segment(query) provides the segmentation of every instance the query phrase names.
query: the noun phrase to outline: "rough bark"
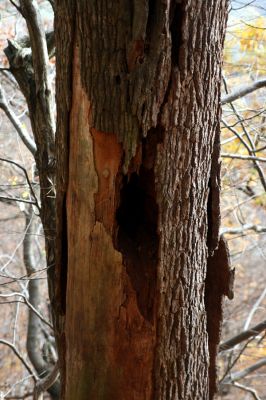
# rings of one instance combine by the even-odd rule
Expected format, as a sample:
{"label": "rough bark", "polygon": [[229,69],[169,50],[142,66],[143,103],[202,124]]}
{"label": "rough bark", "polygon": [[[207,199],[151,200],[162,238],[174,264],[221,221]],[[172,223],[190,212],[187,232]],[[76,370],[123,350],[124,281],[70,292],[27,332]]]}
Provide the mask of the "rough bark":
{"label": "rough bark", "polygon": [[58,162],[57,191],[58,255],[56,272],[59,283],[58,299],[65,324],[65,347],[61,347],[61,369],[65,399],[157,399],[200,400],[209,398],[209,339],[214,333],[208,331],[205,301],[205,283],[208,257],[218,245],[219,213],[219,139],[221,58],[227,12],[227,1],[137,1],[122,0],[115,2],[57,1],[56,30],[56,44],[59,61],[57,72],[57,91],[58,117],[57,134]]}

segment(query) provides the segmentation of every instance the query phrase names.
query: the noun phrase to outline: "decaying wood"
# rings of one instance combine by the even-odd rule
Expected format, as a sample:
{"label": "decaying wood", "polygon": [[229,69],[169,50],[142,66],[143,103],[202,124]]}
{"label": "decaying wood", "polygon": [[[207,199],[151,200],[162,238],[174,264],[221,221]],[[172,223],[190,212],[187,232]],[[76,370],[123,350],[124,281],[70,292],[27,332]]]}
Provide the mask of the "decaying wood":
{"label": "decaying wood", "polygon": [[[209,248],[213,251],[218,243],[219,215],[219,140],[221,60],[228,1],[153,1],[83,2],[63,0],[56,3],[56,46],[60,59],[57,70],[58,108],[57,143],[61,144],[58,154],[57,190],[58,256],[56,273],[61,277],[58,301],[62,304],[62,316],[65,320],[65,345],[60,356],[65,399],[157,399],[200,400],[209,398],[209,364],[208,337],[215,333],[209,332],[205,306],[205,283]],[[207,207],[209,194],[213,189],[212,198]]]}

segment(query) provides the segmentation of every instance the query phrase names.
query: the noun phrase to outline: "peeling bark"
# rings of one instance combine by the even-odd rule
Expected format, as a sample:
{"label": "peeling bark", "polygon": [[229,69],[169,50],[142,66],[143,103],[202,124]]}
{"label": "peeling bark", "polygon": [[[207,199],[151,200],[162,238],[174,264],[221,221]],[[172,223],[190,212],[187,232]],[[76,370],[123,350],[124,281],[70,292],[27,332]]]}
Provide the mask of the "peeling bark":
{"label": "peeling bark", "polygon": [[207,324],[210,362],[209,369],[209,399],[212,400],[217,389],[216,356],[217,356],[222,324],[223,310],[223,299],[226,295],[229,299],[233,299],[234,295],[233,291],[234,277],[234,269],[231,268],[229,252],[228,246],[225,238],[221,235],[217,249],[214,252],[208,259],[205,293],[205,301],[207,316]]}
{"label": "peeling bark", "polygon": [[[60,303],[66,302],[62,310],[65,326],[66,347],[61,354],[65,399],[157,399],[200,400],[209,398],[209,357],[208,339],[211,334],[205,308],[205,284],[208,255],[218,244],[219,214],[219,139],[221,58],[227,12],[227,1],[157,1],[71,2],[65,0],[57,3],[56,30],[56,46],[62,58],[57,70],[58,112],[57,141],[62,144],[62,154],[58,153],[59,167],[57,182],[59,192],[57,218],[59,228],[57,272],[61,277]],[[68,87],[73,91],[70,99]],[[61,96],[66,108],[60,104]]]}

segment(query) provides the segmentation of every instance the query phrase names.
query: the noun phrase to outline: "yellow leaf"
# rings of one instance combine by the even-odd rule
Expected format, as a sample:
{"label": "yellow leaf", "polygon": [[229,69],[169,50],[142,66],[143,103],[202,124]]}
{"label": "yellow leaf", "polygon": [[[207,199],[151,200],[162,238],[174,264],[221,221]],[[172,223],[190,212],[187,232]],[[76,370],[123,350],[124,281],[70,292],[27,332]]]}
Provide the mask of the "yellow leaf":
{"label": "yellow leaf", "polygon": [[21,195],[21,196],[23,199],[27,199],[29,196],[29,192],[28,191],[24,191]]}

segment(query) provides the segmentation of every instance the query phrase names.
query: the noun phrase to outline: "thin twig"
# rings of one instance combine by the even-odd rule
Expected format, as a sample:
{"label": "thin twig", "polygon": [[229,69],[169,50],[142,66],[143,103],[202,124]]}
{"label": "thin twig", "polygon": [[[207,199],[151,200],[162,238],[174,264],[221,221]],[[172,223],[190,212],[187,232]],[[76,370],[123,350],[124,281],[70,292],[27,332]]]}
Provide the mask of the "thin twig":
{"label": "thin twig", "polygon": [[9,0],[12,5],[21,13],[21,9],[13,0]]}
{"label": "thin twig", "polygon": [[15,292],[14,293],[2,294],[0,294],[0,297],[5,298],[16,296],[19,296],[23,298],[23,301],[20,303],[23,303],[27,305],[40,319],[43,322],[47,325],[53,330],[53,327],[51,323],[45,319],[39,311],[34,307],[32,305],[28,300],[26,296],[21,293]]}
{"label": "thin twig", "polygon": [[33,396],[33,392],[27,392],[29,393],[25,393],[24,395],[17,395],[5,396],[4,399],[7,400],[22,400],[28,398],[26,397],[31,397]]}
{"label": "thin twig", "polygon": [[251,373],[262,367],[266,365],[266,358],[264,358],[262,359],[248,367],[240,371],[238,371],[229,375],[224,379],[222,383],[224,384],[228,384],[239,380],[242,379]]}
{"label": "thin twig", "polygon": [[242,143],[249,153],[252,151],[250,147],[243,138],[243,137],[245,134],[246,133],[240,134],[238,133],[237,130],[232,127],[229,126],[223,118],[222,121],[222,122],[228,130],[230,130],[236,137],[237,138],[238,138],[241,143]]}
{"label": "thin twig", "polygon": [[225,372],[220,381],[221,384],[225,383],[225,379],[229,376],[231,376],[231,374],[230,372],[235,365],[236,365],[239,360],[241,356],[244,352],[250,343],[252,342],[253,338],[250,338],[239,351],[237,355],[233,361],[232,362],[233,352],[231,352],[228,364]]}
{"label": "thin twig", "polygon": [[221,153],[221,157],[226,158],[236,159],[245,160],[253,160],[255,161],[266,162],[266,158],[254,156],[247,155],[243,155],[227,153]]}
{"label": "thin twig", "polygon": [[257,81],[252,83],[252,84],[246,86],[242,86],[238,88],[232,93],[224,95],[221,100],[222,105],[229,103],[230,103],[255,91],[261,88],[266,86],[266,79],[264,79]]}
{"label": "thin twig", "polygon": [[32,154],[34,156],[36,153],[36,146],[34,140],[33,141],[25,128],[24,128],[19,119],[12,110],[9,106],[7,101],[5,97],[5,94],[3,90],[1,84],[0,87],[0,107],[5,113],[8,118],[16,130],[19,136],[25,145]]}
{"label": "thin twig", "polygon": [[43,392],[47,391],[50,387],[54,385],[54,384],[57,380],[59,376],[59,370],[58,363],[56,363],[53,369],[47,376],[42,379],[39,380],[36,384],[34,392],[34,396],[33,398],[34,400],[38,400],[41,399],[41,396]]}
{"label": "thin twig", "polygon": [[241,234],[249,230],[252,230],[256,232],[257,233],[265,233],[266,231],[266,226],[262,226],[254,224],[245,224],[241,226],[233,228],[223,228],[219,231],[221,231],[221,234],[231,234],[235,235],[237,234]]}
{"label": "thin twig", "polygon": [[27,172],[26,169],[16,162],[15,161],[3,158],[0,158],[0,161],[7,162],[14,165],[23,171],[24,174],[29,187],[33,197],[35,201],[36,202],[32,202],[20,199],[20,200],[17,201],[21,201],[26,202],[30,204],[34,204],[38,209],[40,212],[40,206],[39,206],[37,198],[34,191],[31,183]]}
{"label": "thin twig", "polygon": [[[255,118],[256,118],[262,114],[266,113],[264,108],[263,109],[250,117],[245,118],[241,118],[240,122],[239,120],[232,124],[227,127],[232,128],[241,123],[243,123],[247,121],[249,121]],[[220,128],[223,129],[225,129],[225,127]]]}
{"label": "thin twig", "polygon": [[25,200],[20,198],[13,197],[3,196],[1,194],[0,199],[1,199],[5,200],[10,201],[20,202],[34,205],[36,206],[36,203],[29,200]]}
{"label": "thin twig", "polygon": [[242,384],[236,383],[236,382],[232,384],[234,386],[247,392],[251,393],[254,399],[257,400],[262,400],[258,395],[255,389],[248,387]]}
{"label": "thin twig", "polygon": [[38,378],[35,373],[32,369],[30,365],[29,365],[27,361],[21,354],[14,345],[10,342],[3,339],[0,339],[0,343],[5,345],[12,349],[12,350],[16,356],[17,356],[24,366],[32,376],[33,380],[36,382],[37,382]]}
{"label": "thin twig", "polygon": [[[254,314],[258,308],[261,303],[264,299],[266,295],[266,288],[264,288],[264,289],[259,297],[254,304],[247,318],[244,326],[244,330],[247,330],[254,315]],[[265,228],[265,233],[266,231],[266,226]]]}
{"label": "thin twig", "polygon": [[240,343],[250,338],[250,337],[254,337],[258,335],[258,334],[266,329],[266,320],[263,321],[257,325],[246,331],[243,331],[239,334],[222,343],[219,347],[219,352],[231,349],[231,348]]}
{"label": "thin twig", "polygon": [[[243,143],[247,149],[250,156],[254,156],[256,148],[245,126],[241,120],[242,120],[233,103],[231,101],[230,106],[231,108],[238,120],[241,126],[243,131],[249,140],[250,146],[247,145],[246,142]],[[254,167],[257,171],[262,185],[264,190],[265,192],[266,190],[266,180],[264,174],[264,172],[260,165],[258,160],[252,160],[253,162]],[[225,88],[227,94],[228,92],[227,84],[225,78],[223,78]]]}

